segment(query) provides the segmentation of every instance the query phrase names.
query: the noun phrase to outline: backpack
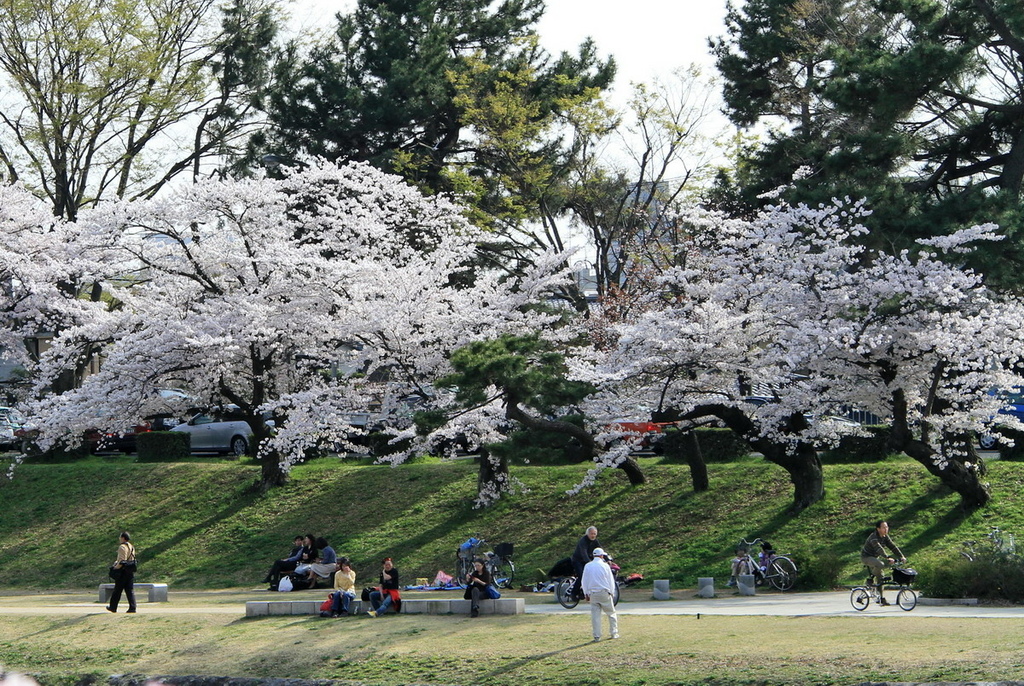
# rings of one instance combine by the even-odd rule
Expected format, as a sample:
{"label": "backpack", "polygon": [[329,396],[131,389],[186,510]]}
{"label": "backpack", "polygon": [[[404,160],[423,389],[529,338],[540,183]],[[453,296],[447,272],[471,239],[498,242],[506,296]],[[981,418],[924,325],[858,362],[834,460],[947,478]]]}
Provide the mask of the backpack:
{"label": "backpack", "polygon": [[278,583],[277,591],[281,592],[287,592],[292,591],[292,581],[290,576],[283,576]]}

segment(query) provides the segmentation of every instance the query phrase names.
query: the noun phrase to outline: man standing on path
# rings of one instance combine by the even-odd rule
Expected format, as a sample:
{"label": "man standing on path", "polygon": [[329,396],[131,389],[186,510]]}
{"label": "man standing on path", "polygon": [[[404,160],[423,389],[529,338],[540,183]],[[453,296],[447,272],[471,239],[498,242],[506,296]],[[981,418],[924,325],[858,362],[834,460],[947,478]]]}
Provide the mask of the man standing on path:
{"label": "man standing on path", "polygon": [[576,582],[573,589],[573,595],[579,597],[581,587],[581,583],[584,567],[590,563],[593,558],[593,551],[601,546],[597,538],[598,532],[596,527],[590,526],[579,540],[575,549],[571,557],[571,560],[576,578]]}
{"label": "man standing on path", "polygon": [[591,606],[591,613],[593,636],[595,642],[601,640],[601,612],[607,613],[609,620],[609,632],[612,639],[619,638],[617,626],[617,616],[614,604],[615,580],[608,562],[611,558],[602,548],[598,547],[593,551],[593,560],[585,566],[582,577],[582,589]]}
{"label": "man standing on path", "polygon": [[889,526],[885,520],[876,523],[875,530],[870,534],[861,551],[861,562],[870,569],[873,576],[876,581],[880,605],[889,605],[888,601],[883,597],[883,577],[884,569],[892,565],[897,560],[892,557],[885,557],[886,548],[902,562],[905,562],[905,557],[899,548],[888,536]]}

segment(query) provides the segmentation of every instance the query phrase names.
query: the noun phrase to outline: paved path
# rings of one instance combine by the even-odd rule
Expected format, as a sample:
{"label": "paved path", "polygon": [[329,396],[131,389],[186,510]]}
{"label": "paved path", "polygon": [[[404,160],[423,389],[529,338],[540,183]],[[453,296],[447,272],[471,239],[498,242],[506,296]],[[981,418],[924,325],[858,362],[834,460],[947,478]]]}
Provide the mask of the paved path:
{"label": "paved path", "polygon": [[[910,612],[903,611],[893,604],[887,607],[872,605],[862,613],[854,610],[850,603],[850,592],[836,592],[769,594],[750,596],[726,595],[708,599],[694,597],[684,598],[683,593],[673,594],[673,600],[620,603],[617,609],[620,614],[655,615],[763,615],[786,616],[900,616],[1024,618],[1024,606],[1000,607],[956,605],[926,605],[923,600]],[[527,614],[555,613],[562,612],[589,613],[589,605],[583,604],[570,611],[552,603],[526,605]],[[894,604],[895,593],[890,591],[886,596]]]}
{"label": "paved path", "polygon": [[[619,603],[619,614],[642,615],[754,615],[777,616],[884,616],[1024,618],[1024,606],[1001,607],[956,605],[931,605],[921,601],[913,611],[905,612],[895,606],[883,607],[872,605],[864,613],[853,610],[849,601],[849,592],[795,593],[780,594],[770,593],[753,596],[724,595],[709,599],[694,597],[692,589],[673,593],[673,599],[668,601],[643,600]],[[102,603],[85,601],[81,595],[39,595],[0,595],[0,615],[70,615],[107,614]],[[203,593],[187,593],[176,596],[172,590],[168,603],[139,603],[139,613],[155,615],[206,614],[245,616],[244,600],[237,602],[225,599],[203,598]],[[566,610],[553,601],[553,596],[541,597],[524,593],[527,599],[526,614],[589,614],[589,606],[584,603],[573,610]],[[266,594],[253,593],[248,599],[266,599]],[[891,591],[888,599],[895,599]]]}

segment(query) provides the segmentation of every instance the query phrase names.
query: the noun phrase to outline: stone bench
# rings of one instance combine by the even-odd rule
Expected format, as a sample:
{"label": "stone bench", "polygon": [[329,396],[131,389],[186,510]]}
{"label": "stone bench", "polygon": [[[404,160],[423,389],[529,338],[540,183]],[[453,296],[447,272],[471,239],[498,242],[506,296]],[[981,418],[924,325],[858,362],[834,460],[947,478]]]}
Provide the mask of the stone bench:
{"label": "stone bench", "polygon": [[[246,602],[246,617],[274,615],[317,615],[325,598],[314,600],[266,600]],[[471,601],[462,599],[402,599],[402,614],[458,614],[469,615],[470,611]],[[496,600],[482,599],[479,604],[480,614],[505,614],[509,615],[525,613],[525,600],[521,598],[502,598]],[[368,602],[353,600],[350,606],[350,611],[353,615],[365,612],[370,606]]]}
{"label": "stone bench", "polygon": [[[134,583],[134,587],[137,600],[141,600],[141,591],[147,591],[147,602],[168,602],[168,585],[165,583]],[[115,584],[111,583],[104,583],[99,585],[99,602],[108,603],[113,592]]]}

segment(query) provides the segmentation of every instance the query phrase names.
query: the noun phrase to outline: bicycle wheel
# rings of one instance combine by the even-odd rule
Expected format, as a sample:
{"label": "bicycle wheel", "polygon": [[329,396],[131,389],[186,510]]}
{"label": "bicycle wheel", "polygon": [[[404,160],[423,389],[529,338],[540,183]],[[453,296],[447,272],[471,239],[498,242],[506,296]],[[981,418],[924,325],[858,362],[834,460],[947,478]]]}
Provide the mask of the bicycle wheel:
{"label": "bicycle wheel", "polygon": [[560,605],[567,609],[572,609],[576,607],[580,600],[572,592],[575,581],[575,577],[567,577],[558,583],[555,590],[556,599]]}
{"label": "bicycle wheel", "polygon": [[616,583],[614,591],[613,602],[613,606],[617,606],[619,602],[620,598],[620,584]]}
{"label": "bicycle wheel", "polygon": [[855,587],[851,592],[850,602],[854,609],[858,611],[863,611],[870,605],[870,592],[864,587]]}
{"label": "bicycle wheel", "polygon": [[467,585],[466,578],[470,571],[473,569],[471,560],[462,556],[457,554],[457,558],[455,568],[456,573],[454,579],[455,583],[461,588],[466,588]]}
{"label": "bicycle wheel", "polygon": [[495,583],[498,587],[506,589],[511,588],[513,584],[515,572],[515,567],[511,560],[503,558],[496,563],[492,576]]}
{"label": "bicycle wheel", "polygon": [[916,606],[917,602],[917,596],[916,592],[909,588],[901,588],[898,593],[896,600],[897,604],[902,610],[907,611],[913,610]]}
{"label": "bicycle wheel", "polygon": [[797,569],[794,563],[786,557],[775,557],[769,568],[769,578],[773,586],[782,591],[786,591],[790,589],[794,586],[797,575]]}

